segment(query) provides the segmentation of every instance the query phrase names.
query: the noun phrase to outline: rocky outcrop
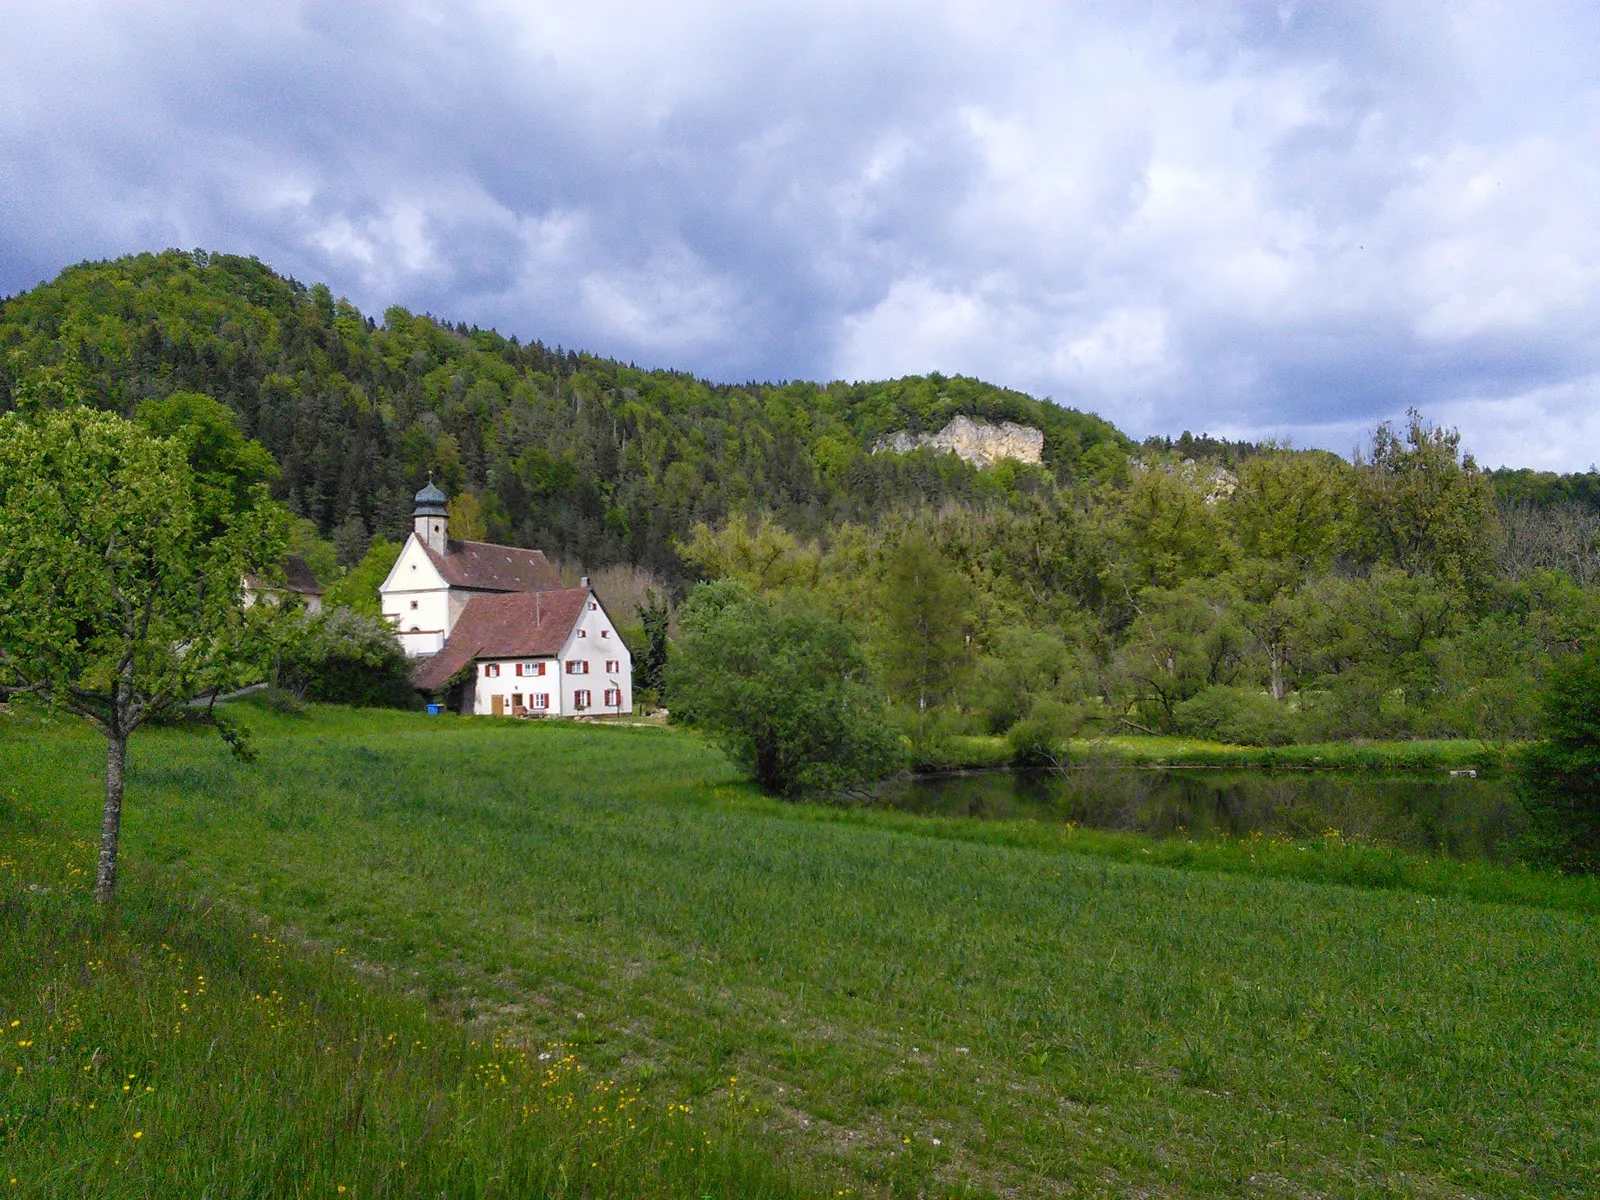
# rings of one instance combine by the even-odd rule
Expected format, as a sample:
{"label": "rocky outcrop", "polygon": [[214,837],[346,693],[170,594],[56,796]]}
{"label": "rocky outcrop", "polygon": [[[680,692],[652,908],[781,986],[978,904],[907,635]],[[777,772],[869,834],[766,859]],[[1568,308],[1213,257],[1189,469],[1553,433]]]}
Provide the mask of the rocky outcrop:
{"label": "rocky outcrop", "polygon": [[1045,437],[1042,430],[1010,422],[993,424],[961,415],[954,418],[936,434],[916,434],[900,431],[883,436],[873,446],[873,452],[908,453],[925,447],[955,453],[965,461],[979,467],[989,467],[1006,458],[1026,463],[1040,463]]}

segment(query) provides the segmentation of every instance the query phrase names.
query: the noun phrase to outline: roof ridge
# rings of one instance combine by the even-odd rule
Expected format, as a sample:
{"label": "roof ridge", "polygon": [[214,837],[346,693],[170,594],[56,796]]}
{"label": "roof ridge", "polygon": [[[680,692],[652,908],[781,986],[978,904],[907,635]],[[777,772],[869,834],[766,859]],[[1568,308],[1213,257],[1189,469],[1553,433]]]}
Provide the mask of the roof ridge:
{"label": "roof ridge", "polygon": [[513,546],[502,543],[496,543],[456,537],[451,537],[447,541],[455,541],[468,545],[492,547],[490,548],[514,550],[526,553],[535,553],[543,555],[543,551],[536,548],[521,547]]}

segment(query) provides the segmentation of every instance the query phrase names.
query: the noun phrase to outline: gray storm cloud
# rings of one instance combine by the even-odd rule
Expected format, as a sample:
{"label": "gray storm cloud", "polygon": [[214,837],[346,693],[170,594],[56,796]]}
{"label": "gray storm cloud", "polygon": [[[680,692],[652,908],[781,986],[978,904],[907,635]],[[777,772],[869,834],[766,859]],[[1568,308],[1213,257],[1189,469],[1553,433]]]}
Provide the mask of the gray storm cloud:
{"label": "gray storm cloud", "polygon": [[1101,412],[1135,433],[1204,430],[1349,449],[1373,423],[1413,405],[1454,424],[1485,461],[1582,469],[1600,436],[1600,221],[1600,20],[1592,6],[1127,4],[1118,6],[854,5],[255,4],[0,5],[0,292],[26,289],[72,262],[176,244],[249,253],[305,280],[322,279],[372,312],[396,303],[563,344],[722,378],[862,378],[934,370],[968,373]]}

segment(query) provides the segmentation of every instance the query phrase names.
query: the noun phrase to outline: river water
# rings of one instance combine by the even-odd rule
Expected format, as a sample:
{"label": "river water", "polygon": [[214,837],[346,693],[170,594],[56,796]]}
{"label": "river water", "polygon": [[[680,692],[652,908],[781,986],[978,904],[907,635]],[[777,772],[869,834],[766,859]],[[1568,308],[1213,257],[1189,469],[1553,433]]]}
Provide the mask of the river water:
{"label": "river water", "polygon": [[874,803],[910,812],[984,819],[1030,819],[1160,836],[1203,838],[1261,835],[1309,839],[1335,829],[1342,837],[1465,859],[1509,860],[1512,841],[1521,830],[1521,811],[1512,789],[1505,781],[1451,777],[1446,773],[1286,772],[1191,769],[1148,769],[1095,765],[1050,775],[995,771],[916,776],[884,786]]}

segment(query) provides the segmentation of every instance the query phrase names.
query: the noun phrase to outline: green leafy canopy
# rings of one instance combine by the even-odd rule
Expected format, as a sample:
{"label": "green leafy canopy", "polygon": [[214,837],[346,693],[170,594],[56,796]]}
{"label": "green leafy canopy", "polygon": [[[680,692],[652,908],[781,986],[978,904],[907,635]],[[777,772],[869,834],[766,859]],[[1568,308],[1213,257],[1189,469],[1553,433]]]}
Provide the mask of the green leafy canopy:
{"label": "green leafy canopy", "polygon": [[262,570],[282,552],[282,511],[265,501],[231,512],[206,511],[183,445],[110,414],[73,407],[0,417],[0,682],[0,688],[78,712],[114,736],[123,736],[148,718],[194,697],[245,682],[258,667],[240,591],[245,572]]}
{"label": "green leafy canopy", "polygon": [[886,776],[901,764],[899,740],[885,720],[883,698],[870,687],[866,661],[849,628],[800,606],[774,607],[731,581],[698,586],[680,612],[681,651],[667,672],[673,709],[677,718],[703,726],[766,790],[785,795],[865,784]]}

